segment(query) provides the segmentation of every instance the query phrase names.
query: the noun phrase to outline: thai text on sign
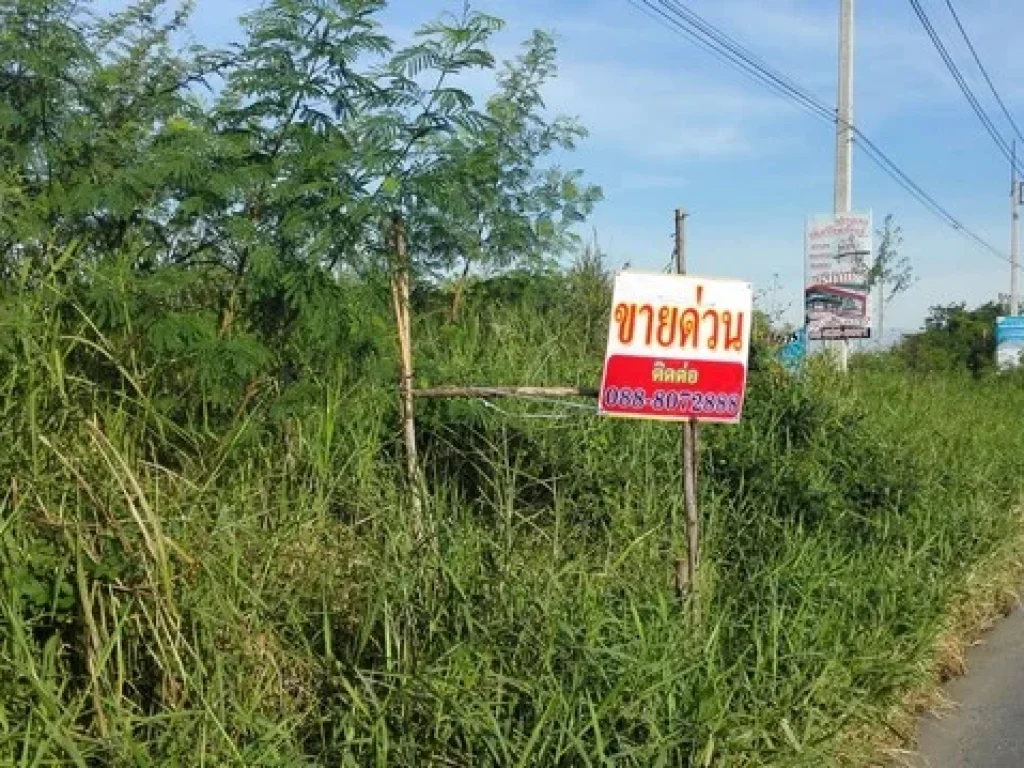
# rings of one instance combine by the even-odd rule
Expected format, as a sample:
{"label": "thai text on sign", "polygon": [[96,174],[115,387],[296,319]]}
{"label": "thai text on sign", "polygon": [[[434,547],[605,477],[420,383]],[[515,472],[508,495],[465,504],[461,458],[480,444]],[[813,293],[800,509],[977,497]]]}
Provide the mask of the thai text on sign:
{"label": "thai text on sign", "polygon": [[745,392],[752,320],[752,288],[748,282],[703,277],[622,272],[616,276],[607,352],[600,396],[599,411],[605,415],[677,421],[692,420],[734,423],[740,419]]}
{"label": "thai text on sign", "polygon": [[806,237],[805,323],[808,338],[812,340],[835,340],[869,338],[871,329],[869,266],[873,251],[872,219],[870,214],[827,214],[812,217],[807,221]]}

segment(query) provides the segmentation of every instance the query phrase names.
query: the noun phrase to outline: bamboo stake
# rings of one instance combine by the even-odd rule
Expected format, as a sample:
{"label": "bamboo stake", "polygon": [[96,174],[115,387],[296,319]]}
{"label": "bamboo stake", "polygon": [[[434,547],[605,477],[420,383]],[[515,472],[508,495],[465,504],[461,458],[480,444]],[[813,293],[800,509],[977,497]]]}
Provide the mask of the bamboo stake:
{"label": "bamboo stake", "polygon": [[[694,605],[695,617],[699,608],[699,576],[701,537],[701,524],[697,496],[697,458],[698,424],[692,419],[682,423],[682,449],[681,454],[683,482],[683,495],[685,511],[685,529],[687,548],[685,561],[678,559],[676,565],[676,576],[677,588],[681,597],[689,594]],[[685,221],[687,214],[683,209],[677,209],[675,219],[676,249],[676,266],[678,274],[686,274],[687,269],[685,249]]]}
{"label": "bamboo stake", "polygon": [[432,388],[415,389],[411,392],[415,398],[483,398],[528,397],[550,398],[573,397],[595,398],[599,397],[599,389],[591,387],[543,387],[521,386],[443,386]]}
{"label": "bamboo stake", "polygon": [[409,260],[404,223],[400,216],[395,215],[392,222],[392,231],[395,260],[392,272],[392,294],[400,352],[400,362],[401,374],[400,393],[407,476],[410,490],[413,516],[413,532],[418,540],[423,537],[423,478],[419,463],[415,418],[413,388],[414,375],[411,330]]}
{"label": "bamboo stake", "polygon": [[684,502],[686,513],[686,531],[687,545],[684,592],[688,590],[696,603],[699,593],[699,578],[701,538],[701,521],[699,513],[697,494],[697,462],[698,446],[697,423],[691,420],[683,423],[682,445]]}

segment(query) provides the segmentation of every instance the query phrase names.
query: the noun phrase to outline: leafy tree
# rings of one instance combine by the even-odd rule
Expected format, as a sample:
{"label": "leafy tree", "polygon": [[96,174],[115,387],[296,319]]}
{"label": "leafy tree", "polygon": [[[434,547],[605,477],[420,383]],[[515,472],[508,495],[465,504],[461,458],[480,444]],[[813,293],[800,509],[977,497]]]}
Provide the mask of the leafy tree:
{"label": "leafy tree", "polygon": [[869,287],[878,290],[878,331],[880,340],[884,335],[884,327],[885,309],[896,297],[910,289],[915,281],[912,265],[908,257],[900,255],[899,250],[904,241],[902,228],[897,225],[892,214],[888,214],[884,220],[883,227],[875,233],[879,238],[879,246],[874,260],[869,270]]}
{"label": "leafy tree", "polygon": [[197,108],[187,89],[208,74],[213,64],[199,49],[180,51],[170,41],[187,21],[188,7],[165,13],[166,0],[142,0],[120,12],[95,21],[73,0],[0,0],[0,99],[0,158],[6,171],[0,192],[4,200],[4,216],[0,224],[0,240],[8,273],[16,260],[37,260],[62,251],[69,242],[81,241],[80,258],[97,259],[134,241],[158,247],[167,238],[166,213],[173,204],[159,169],[175,165],[174,125]]}
{"label": "leafy tree", "polygon": [[922,371],[967,371],[978,377],[995,368],[995,341],[994,334],[995,320],[1002,313],[999,304],[991,302],[969,311],[964,303],[932,307],[922,332],[908,337],[897,349],[911,369]]}
{"label": "leafy tree", "polygon": [[221,334],[230,332],[240,312],[277,344],[299,326],[324,329],[329,340],[339,318],[326,309],[339,303],[328,272],[354,252],[360,239],[357,223],[368,191],[360,172],[360,147],[350,128],[355,119],[373,106],[377,85],[357,67],[364,57],[376,62],[390,50],[391,41],[382,34],[375,16],[383,6],[382,2],[273,0],[241,20],[248,39],[234,47],[223,93],[211,112],[202,140],[206,142],[205,172],[185,192],[179,228],[202,236],[192,251],[210,253],[230,274],[221,314]]}
{"label": "leafy tree", "polygon": [[573,228],[587,217],[601,197],[600,188],[582,183],[581,173],[541,164],[554,152],[572,150],[586,133],[578,122],[568,117],[546,118],[542,89],[557,74],[556,47],[551,36],[538,30],[524,45],[524,53],[504,67],[498,79],[499,91],[487,102],[487,120],[480,130],[451,136],[443,150],[446,159],[422,179],[424,209],[419,216],[420,240],[416,243],[422,259],[443,276],[456,270],[457,282],[453,297],[452,316],[456,316],[463,288],[473,269],[493,272],[513,268],[542,268],[580,242]]}
{"label": "leafy tree", "polygon": [[[554,152],[571,149],[584,132],[574,120],[547,117],[540,91],[555,74],[555,48],[549,36],[536,33],[521,56],[499,72],[494,94],[479,107],[462,86],[467,74],[496,68],[488,43],[502,22],[467,9],[424,26],[411,45],[398,49],[380,25],[384,0],[269,0],[242,20],[244,39],[222,52],[175,43],[188,24],[189,5],[167,0],[139,0],[118,14],[94,15],[76,0],[0,0],[0,239],[2,275],[45,274],[60,254],[75,253],[60,262],[75,290],[68,304],[90,315],[124,355],[176,361],[165,368],[176,392],[212,391],[210,365],[241,372],[228,386],[217,386],[222,403],[267,373],[287,381],[339,357],[363,361],[379,350],[384,330],[365,321],[385,298],[388,277],[407,268],[394,260],[393,222],[403,222],[413,281],[432,285],[454,274],[542,267],[574,244],[573,227],[590,211],[599,192],[550,162]],[[216,77],[223,85],[213,97],[202,91]]]}

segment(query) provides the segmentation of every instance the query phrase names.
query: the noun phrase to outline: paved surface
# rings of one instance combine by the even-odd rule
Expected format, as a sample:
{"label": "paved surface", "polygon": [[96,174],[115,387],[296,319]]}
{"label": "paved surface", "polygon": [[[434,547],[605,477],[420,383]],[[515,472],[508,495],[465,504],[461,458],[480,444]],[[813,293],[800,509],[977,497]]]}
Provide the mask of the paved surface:
{"label": "paved surface", "polygon": [[952,711],[923,716],[918,727],[918,755],[912,763],[916,768],[1024,768],[1024,610],[1019,610],[1003,622],[968,654],[968,674],[946,686],[945,693],[957,706]]}

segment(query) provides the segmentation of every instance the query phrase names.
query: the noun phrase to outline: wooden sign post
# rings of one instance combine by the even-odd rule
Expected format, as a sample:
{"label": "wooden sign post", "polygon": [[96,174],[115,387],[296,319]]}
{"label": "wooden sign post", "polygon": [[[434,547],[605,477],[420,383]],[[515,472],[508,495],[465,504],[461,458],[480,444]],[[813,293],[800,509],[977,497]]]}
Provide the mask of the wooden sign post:
{"label": "wooden sign post", "polygon": [[[687,549],[685,561],[678,558],[676,566],[676,587],[682,597],[689,591],[694,597],[694,603],[699,604],[699,569],[701,542],[701,523],[697,499],[697,485],[699,452],[698,447],[698,427],[694,418],[683,422],[681,430],[683,493]],[[675,214],[675,250],[677,275],[685,275],[687,271],[685,248],[685,222],[687,214],[684,208],[678,208]]]}
{"label": "wooden sign post", "polygon": [[753,310],[752,285],[743,281],[690,276],[686,273],[684,228],[686,212],[676,212],[676,275],[625,271],[616,275],[608,345],[599,399],[599,413],[610,416],[682,422],[682,470],[686,556],[675,559],[675,580],[680,596],[690,596],[695,609],[699,602],[701,539],[701,521],[698,506],[698,422],[733,423],[740,421],[745,393]]}
{"label": "wooden sign post", "polygon": [[412,488],[414,521],[419,537],[423,528],[423,482],[418,460],[414,414],[414,398],[598,397],[598,412],[607,416],[681,422],[681,454],[686,556],[674,559],[675,583],[681,597],[690,597],[698,622],[702,533],[698,502],[699,422],[738,423],[743,410],[753,315],[753,290],[747,281],[688,276],[685,247],[685,210],[678,209],[675,218],[677,274],[621,272],[616,275],[607,349],[600,390],[583,387],[489,386],[446,386],[414,390],[409,303],[409,271],[404,229],[398,217],[393,222],[395,259],[392,288],[401,354],[401,398],[408,474]]}

